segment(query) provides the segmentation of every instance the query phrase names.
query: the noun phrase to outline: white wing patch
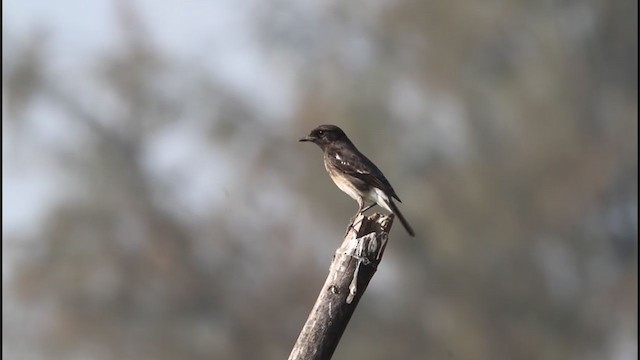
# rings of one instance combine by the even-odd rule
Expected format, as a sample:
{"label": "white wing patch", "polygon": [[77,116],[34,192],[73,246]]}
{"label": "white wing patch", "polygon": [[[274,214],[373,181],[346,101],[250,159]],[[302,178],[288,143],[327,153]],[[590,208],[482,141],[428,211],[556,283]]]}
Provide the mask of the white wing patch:
{"label": "white wing patch", "polygon": [[335,156],[336,160],[337,160],[344,166],[348,166],[349,164],[348,162],[343,160],[340,156],[340,155],[336,153]]}
{"label": "white wing patch", "polygon": [[[342,159],[339,154],[336,153],[335,155],[335,159],[339,161],[343,166],[348,166],[350,165],[349,162]],[[363,169],[356,169],[355,171],[360,174],[368,174],[369,172]]]}

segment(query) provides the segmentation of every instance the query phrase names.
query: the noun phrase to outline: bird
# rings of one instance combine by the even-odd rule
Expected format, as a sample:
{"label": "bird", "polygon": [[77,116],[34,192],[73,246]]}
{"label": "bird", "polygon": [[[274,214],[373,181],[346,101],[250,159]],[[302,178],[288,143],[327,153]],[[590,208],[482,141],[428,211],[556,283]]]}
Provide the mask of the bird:
{"label": "bird", "polygon": [[[330,177],[339,189],[357,201],[359,207],[356,216],[363,213],[377,204],[384,209],[396,215],[410,236],[416,236],[413,230],[392,199],[402,202],[392,186],[377,166],[358,150],[342,129],[335,125],[320,125],[314,129],[306,136],[298,140],[302,142],[312,142],[319,146],[323,152],[324,166]],[[368,207],[367,202],[372,202]]]}

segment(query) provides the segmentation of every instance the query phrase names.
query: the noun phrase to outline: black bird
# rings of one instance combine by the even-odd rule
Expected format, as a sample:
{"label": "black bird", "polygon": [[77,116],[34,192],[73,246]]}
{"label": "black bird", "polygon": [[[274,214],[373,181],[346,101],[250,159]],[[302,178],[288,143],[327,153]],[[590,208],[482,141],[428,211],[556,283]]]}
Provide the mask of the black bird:
{"label": "black bird", "polygon": [[[391,185],[376,165],[360,152],[341,129],[334,125],[320,125],[307,136],[298,141],[306,141],[316,143],[323,151],[324,164],[328,173],[338,188],[357,201],[359,206],[357,214],[361,214],[377,204],[388,211],[394,213],[411,236],[415,236],[414,231],[394,203],[393,198],[401,202]],[[374,202],[370,205],[366,206],[367,201]]]}

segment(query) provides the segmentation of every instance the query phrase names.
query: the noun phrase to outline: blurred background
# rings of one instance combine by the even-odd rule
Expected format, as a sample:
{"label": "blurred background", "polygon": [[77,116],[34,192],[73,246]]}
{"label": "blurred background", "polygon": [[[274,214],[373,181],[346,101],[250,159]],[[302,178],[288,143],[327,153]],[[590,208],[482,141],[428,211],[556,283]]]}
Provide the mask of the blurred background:
{"label": "blurred background", "polygon": [[324,281],[334,251],[358,205],[332,185],[323,167],[319,148],[296,141],[320,123],[336,123],[384,171],[403,201],[401,208],[418,233],[412,240],[397,223],[384,259],[337,349],[334,359],[633,359],[637,358],[638,222],[638,91],[637,2],[624,0],[500,1],[275,1],[59,0],[3,0],[2,164],[3,357],[16,359],[286,359]]}

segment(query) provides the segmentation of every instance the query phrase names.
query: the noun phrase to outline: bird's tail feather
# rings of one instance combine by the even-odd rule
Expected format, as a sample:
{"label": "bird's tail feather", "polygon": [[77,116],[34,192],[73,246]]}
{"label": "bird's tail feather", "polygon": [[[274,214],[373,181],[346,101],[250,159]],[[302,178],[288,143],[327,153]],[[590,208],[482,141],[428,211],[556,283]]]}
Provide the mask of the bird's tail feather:
{"label": "bird's tail feather", "polygon": [[397,207],[393,201],[393,200],[389,199],[386,203],[391,210],[399,219],[403,226],[406,230],[410,236],[414,237],[415,235],[414,231]]}

